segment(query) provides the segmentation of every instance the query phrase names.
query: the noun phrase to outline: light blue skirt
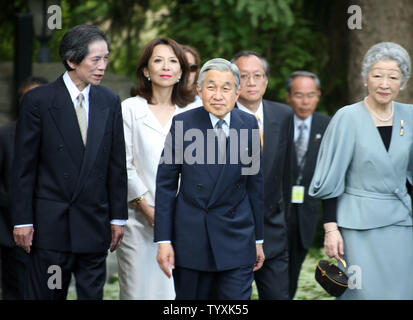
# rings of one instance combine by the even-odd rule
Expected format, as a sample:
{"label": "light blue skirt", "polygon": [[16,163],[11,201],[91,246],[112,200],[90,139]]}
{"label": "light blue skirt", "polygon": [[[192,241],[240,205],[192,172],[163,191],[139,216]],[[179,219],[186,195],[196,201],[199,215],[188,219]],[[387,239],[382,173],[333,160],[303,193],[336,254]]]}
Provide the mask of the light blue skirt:
{"label": "light blue skirt", "polygon": [[352,299],[386,300],[395,299],[400,300],[409,299],[413,299],[413,226],[408,226],[391,225],[375,229],[363,230],[357,230],[341,228],[340,230],[344,241],[344,258],[347,264],[346,270],[340,262],[339,267],[344,270],[349,277],[349,287],[339,299],[348,300]]}

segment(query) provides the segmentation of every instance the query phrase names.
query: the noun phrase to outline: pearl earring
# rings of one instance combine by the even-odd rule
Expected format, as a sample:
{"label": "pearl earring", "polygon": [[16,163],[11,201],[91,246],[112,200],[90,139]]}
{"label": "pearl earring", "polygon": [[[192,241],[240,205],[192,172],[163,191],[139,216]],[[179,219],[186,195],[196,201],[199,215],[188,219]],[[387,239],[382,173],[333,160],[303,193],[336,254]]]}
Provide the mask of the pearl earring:
{"label": "pearl earring", "polygon": [[149,75],[147,77],[148,82],[149,81],[151,81],[151,79]]}
{"label": "pearl earring", "polygon": [[178,84],[181,78],[180,76],[177,80],[177,82]]}

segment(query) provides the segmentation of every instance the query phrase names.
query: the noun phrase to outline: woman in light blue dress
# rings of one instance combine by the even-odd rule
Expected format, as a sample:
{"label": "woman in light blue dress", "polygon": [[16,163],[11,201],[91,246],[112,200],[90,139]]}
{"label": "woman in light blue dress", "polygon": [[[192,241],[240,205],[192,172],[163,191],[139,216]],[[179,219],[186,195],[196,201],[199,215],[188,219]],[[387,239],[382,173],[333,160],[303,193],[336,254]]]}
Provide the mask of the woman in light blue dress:
{"label": "woman in light blue dress", "polygon": [[[339,299],[413,299],[413,236],[412,203],[406,187],[407,179],[412,185],[413,165],[413,105],[398,103],[394,101],[400,91],[405,87],[411,71],[410,57],[405,49],[395,43],[383,42],[375,45],[369,49],[364,58],[362,68],[362,75],[369,94],[363,101],[340,108],[332,119],[326,131],[320,149],[316,168],[309,192],[311,196],[328,200],[331,208],[324,218],[325,237],[324,242],[326,254],[339,260],[343,257],[347,264],[346,272],[349,277],[349,287]],[[339,262],[340,267],[344,269],[343,263]]]}

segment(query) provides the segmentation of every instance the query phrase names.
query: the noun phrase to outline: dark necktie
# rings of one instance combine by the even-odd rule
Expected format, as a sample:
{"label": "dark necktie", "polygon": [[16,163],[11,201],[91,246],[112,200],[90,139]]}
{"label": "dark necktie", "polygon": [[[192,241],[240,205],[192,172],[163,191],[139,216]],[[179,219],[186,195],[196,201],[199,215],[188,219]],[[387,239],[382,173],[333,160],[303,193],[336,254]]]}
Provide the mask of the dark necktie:
{"label": "dark necktie", "polygon": [[223,128],[223,125],[226,121],[221,119],[217,122],[216,127],[216,133],[218,140],[218,164],[225,164],[226,160],[226,153],[227,137],[225,132]]}

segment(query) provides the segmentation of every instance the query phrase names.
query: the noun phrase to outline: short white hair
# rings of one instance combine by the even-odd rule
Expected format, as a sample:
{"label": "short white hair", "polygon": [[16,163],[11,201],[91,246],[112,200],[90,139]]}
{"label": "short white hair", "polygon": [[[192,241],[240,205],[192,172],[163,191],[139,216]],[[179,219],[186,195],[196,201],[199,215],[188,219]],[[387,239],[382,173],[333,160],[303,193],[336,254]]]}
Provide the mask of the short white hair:
{"label": "short white hair", "polygon": [[411,62],[410,57],[407,51],[401,46],[395,43],[391,42],[381,42],[371,47],[367,52],[364,57],[362,64],[362,70],[361,74],[365,80],[372,66],[376,63],[380,61],[391,60],[396,61],[402,73],[403,83],[404,83],[410,78],[411,70]]}
{"label": "short white hair", "polygon": [[228,71],[232,73],[234,76],[236,91],[238,91],[240,87],[240,72],[238,68],[235,64],[230,62],[227,60],[220,58],[216,58],[206,62],[202,67],[199,74],[198,80],[198,84],[202,90],[202,88],[203,82],[207,71],[212,70],[224,71]]}

